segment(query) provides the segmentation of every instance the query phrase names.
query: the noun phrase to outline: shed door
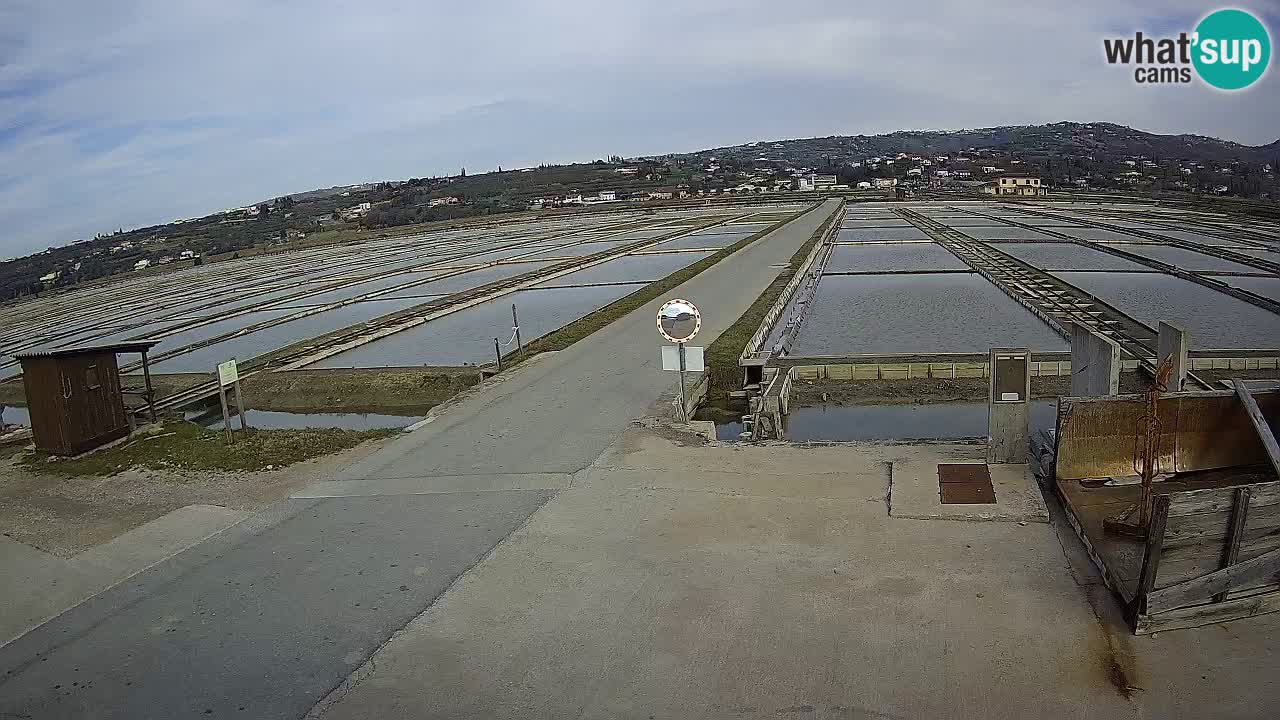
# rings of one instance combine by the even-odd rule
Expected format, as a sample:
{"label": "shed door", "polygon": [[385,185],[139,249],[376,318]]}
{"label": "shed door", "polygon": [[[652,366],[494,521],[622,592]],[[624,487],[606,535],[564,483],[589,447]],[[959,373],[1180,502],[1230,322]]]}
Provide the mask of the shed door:
{"label": "shed door", "polygon": [[94,440],[117,431],[120,423],[112,406],[118,402],[112,391],[110,377],[115,371],[109,358],[90,356],[68,358],[61,363],[63,385],[70,393],[67,399],[71,441],[75,450],[94,445]]}

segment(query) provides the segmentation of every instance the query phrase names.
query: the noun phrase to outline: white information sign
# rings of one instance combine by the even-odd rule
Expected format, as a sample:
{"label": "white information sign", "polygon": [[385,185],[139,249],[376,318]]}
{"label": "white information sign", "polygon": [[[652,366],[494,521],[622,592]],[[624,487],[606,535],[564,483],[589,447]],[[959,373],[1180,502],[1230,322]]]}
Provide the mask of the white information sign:
{"label": "white information sign", "polygon": [[238,379],[238,371],[235,359],[232,359],[225,362],[218,364],[217,369],[219,380],[222,387],[226,387],[234,384]]}

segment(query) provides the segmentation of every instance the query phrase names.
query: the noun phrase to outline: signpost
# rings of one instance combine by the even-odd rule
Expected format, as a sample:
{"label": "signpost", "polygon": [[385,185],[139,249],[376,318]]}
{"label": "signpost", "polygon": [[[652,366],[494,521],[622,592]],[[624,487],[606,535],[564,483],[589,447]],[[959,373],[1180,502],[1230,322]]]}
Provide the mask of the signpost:
{"label": "signpost", "polygon": [[686,344],[696,336],[701,326],[701,315],[697,307],[689,301],[677,298],[665,302],[657,313],[657,330],[667,340],[675,344],[674,347],[666,346],[662,348],[663,369],[680,372],[681,407],[680,416],[684,416],[687,406],[687,395],[685,375],[686,371],[704,371],[703,347],[687,347]]}
{"label": "signpost", "polygon": [[227,396],[227,387],[233,387],[242,431],[248,429],[236,361],[234,358],[225,362],[218,364],[217,369],[220,401],[223,414],[225,432],[228,443],[234,442]]}

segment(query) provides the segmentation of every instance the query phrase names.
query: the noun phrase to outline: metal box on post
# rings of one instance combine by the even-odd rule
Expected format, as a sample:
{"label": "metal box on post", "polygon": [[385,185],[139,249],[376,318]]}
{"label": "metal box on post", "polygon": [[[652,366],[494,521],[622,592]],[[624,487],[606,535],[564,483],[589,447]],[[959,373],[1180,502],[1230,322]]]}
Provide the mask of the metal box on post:
{"label": "metal box on post", "polygon": [[1018,464],[1027,462],[1029,451],[1030,380],[1030,350],[1023,348],[991,348],[989,359],[990,374],[989,399],[989,441],[986,462],[998,464]]}

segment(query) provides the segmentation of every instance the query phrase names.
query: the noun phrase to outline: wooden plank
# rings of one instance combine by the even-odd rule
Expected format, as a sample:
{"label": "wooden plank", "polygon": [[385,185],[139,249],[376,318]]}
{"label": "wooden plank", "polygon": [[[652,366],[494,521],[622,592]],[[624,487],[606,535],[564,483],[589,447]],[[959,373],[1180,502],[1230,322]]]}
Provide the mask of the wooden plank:
{"label": "wooden plank", "polygon": [[[1171,514],[1165,534],[1165,549],[1191,544],[1222,542],[1227,537],[1230,526],[1231,513],[1194,514],[1175,517]],[[1257,505],[1251,501],[1248,512],[1248,531],[1252,537],[1258,537],[1273,530],[1280,529],[1280,505]]]}
{"label": "wooden plank", "polygon": [[1247,415],[1252,423],[1273,468],[1280,476],[1280,446],[1271,430],[1267,420],[1261,411],[1250,390],[1243,380],[1233,378],[1232,382],[1237,396],[1244,407]]}
{"label": "wooden plank", "polygon": [[1243,483],[1239,485],[1199,490],[1182,491],[1171,494],[1170,515],[1177,516],[1229,512],[1234,506],[1236,488],[1249,486],[1251,493],[1251,510],[1264,506],[1280,504],[1280,482],[1270,481],[1261,483]]}
{"label": "wooden plank", "polygon": [[1227,590],[1240,583],[1256,581],[1280,573],[1280,548],[1258,556],[1254,558],[1208,574],[1201,577],[1151,592],[1146,596],[1146,609],[1148,614],[1153,614],[1190,604]]}
{"label": "wooden plank", "polygon": [[[1229,524],[1229,529],[1223,544],[1220,569],[1224,569],[1236,564],[1239,558],[1240,545],[1248,518],[1250,498],[1250,489],[1246,487],[1236,490],[1236,500]],[[1227,596],[1227,590],[1214,595],[1213,602],[1223,602]]]}
{"label": "wooden plank", "polygon": [[1154,586],[1163,547],[1164,534],[1168,517],[1170,502],[1168,495],[1158,495],[1153,498],[1152,513],[1148,527],[1146,545],[1136,593],[1136,597],[1140,605],[1145,607],[1149,601],[1147,597]]}
{"label": "wooden plank", "polygon": [[[1182,542],[1171,547],[1166,539],[1162,554],[1162,562],[1166,564],[1173,562],[1198,563],[1206,565],[1205,573],[1219,569],[1217,562],[1221,557],[1225,536],[1213,540],[1194,542]],[[1280,548],[1280,529],[1269,529],[1255,530],[1252,525],[1247,525],[1244,531],[1239,550],[1239,559],[1250,559],[1274,549]],[[1158,580],[1161,585],[1172,584],[1167,573],[1162,572]]]}
{"label": "wooden plank", "polygon": [[1234,598],[1221,603],[1206,604],[1172,610],[1154,615],[1143,614],[1136,617],[1134,623],[1134,631],[1138,636],[1162,631],[1197,627],[1280,611],[1280,592],[1270,592],[1241,598]]}

